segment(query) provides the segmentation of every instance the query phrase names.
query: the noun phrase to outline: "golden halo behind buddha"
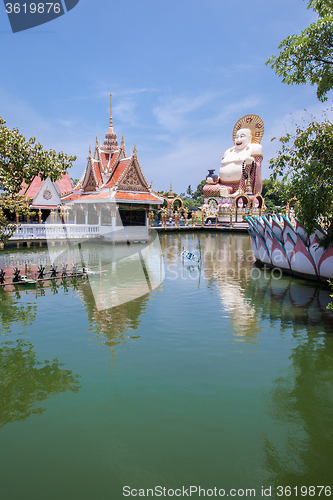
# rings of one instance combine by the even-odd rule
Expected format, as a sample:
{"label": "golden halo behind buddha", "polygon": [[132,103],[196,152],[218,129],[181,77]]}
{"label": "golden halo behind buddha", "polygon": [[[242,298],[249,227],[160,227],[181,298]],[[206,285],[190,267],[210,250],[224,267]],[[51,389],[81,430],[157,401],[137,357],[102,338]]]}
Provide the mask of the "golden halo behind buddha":
{"label": "golden halo behind buddha", "polygon": [[250,129],[252,137],[252,143],[260,143],[264,133],[264,125],[262,119],[258,115],[254,114],[250,114],[244,116],[237,121],[233,129],[232,138],[233,136],[233,142],[235,141],[235,137],[238,130],[248,128],[246,129]]}

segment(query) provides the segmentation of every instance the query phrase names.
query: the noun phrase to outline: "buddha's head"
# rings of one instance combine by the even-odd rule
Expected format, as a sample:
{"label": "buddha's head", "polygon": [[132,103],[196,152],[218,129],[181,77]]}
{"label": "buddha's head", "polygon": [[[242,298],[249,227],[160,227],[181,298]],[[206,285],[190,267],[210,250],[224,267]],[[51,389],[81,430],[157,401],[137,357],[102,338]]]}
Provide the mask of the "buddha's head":
{"label": "buddha's head", "polygon": [[252,137],[251,131],[249,129],[245,128],[237,131],[235,138],[235,148],[236,150],[240,150],[244,149],[247,145],[251,143]]}

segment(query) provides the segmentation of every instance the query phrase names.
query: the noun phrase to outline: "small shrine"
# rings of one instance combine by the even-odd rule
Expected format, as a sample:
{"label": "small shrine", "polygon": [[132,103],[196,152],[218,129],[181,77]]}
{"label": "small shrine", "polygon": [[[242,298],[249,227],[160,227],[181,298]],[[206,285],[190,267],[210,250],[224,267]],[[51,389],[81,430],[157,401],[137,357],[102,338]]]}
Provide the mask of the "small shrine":
{"label": "small shrine", "polygon": [[172,179],[170,185],[170,189],[168,193],[166,192],[163,193],[164,201],[163,206],[160,211],[161,215],[161,223],[163,227],[166,227],[167,222],[174,223],[176,227],[180,227],[181,222],[185,226],[187,225],[189,216],[189,209],[184,206],[183,200],[179,197],[174,195],[172,184]]}
{"label": "small shrine", "polygon": [[166,195],[166,191],[163,196],[165,201],[163,205],[165,206],[165,203],[167,209],[170,214],[170,216],[173,212],[183,208],[183,200],[179,197],[174,195],[173,189],[172,186],[172,179],[170,182],[170,189],[168,193],[168,195]]}
{"label": "small shrine", "polygon": [[260,213],[265,210],[264,200],[261,194],[262,189],[261,164],[263,159],[261,141],[264,131],[264,125],[262,120],[258,115],[250,114],[242,117],[236,122],[232,133],[234,145],[225,152],[221,162],[221,166],[218,175],[211,169],[206,177],[207,183],[203,188],[205,199],[202,209],[207,216],[218,217],[219,222],[228,222],[230,213],[234,211],[252,211]]}
{"label": "small shrine", "polygon": [[[31,218],[27,217],[27,223],[32,222],[41,223],[46,221],[50,215],[51,215],[62,206],[62,198],[72,192],[73,188],[71,178],[67,172],[59,180],[53,181],[49,178],[43,180],[38,176],[34,177],[30,185],[23,183],[23,186],[19,194],[24,195],[25,199],[30,200],[30,208],[37,214]],[[17,213],[16,217],[16,221],[18,224],[21,220]]]}

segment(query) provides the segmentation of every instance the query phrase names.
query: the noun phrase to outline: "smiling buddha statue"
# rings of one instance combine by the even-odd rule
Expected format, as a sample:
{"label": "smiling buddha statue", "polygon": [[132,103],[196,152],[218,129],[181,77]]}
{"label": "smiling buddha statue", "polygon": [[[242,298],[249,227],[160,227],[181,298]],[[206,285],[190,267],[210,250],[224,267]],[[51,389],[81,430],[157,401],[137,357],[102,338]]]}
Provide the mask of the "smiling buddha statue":
{"label": "smiling buddha statue", "polygon": [[203,187],[203,191],[206,198],[213,197],[233,197],[242,192],[246,192],[248,195],[261,193],[262,187],[261,173],[262,151],[262,147],[260,143],[264,130],[264,126],[261,118],[257,115],[252,114],[242,117],[235,125],[233,131],[233,136],[234,146],[230,148],[225,152],[221,162],[221,167],[219,171],[219,175],[213,175],[214,171],[210,170],[206,178],[207,184]]}

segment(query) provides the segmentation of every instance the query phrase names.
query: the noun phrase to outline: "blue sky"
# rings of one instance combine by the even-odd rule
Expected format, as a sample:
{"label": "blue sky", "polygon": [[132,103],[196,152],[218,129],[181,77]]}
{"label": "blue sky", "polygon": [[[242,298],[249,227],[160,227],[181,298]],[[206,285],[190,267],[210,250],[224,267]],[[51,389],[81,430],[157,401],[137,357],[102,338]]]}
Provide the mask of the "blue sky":
{"label": "blue sky", "polygon": [[265,63],[268,56],[278,53],[278,43],[289,34],[298,33],[316,19],[315,12],[306,9],[307,2],[300,0],[240,0],[231,2],[227,0],[150,0],[113,2],[109,0],[81,0],[76,7],[61,17],[39,27],[15,34],[11,31],[4,4],[0,4],[1,69],[0,88],[0,114],[11,128],[17,126],[26,137],[34,136],[46,147],[77,155],[77,160],[70,172],[71,177],[80,177],[85,166],[90,142],[94,145],[96,134],[101,142],[108,127],[109,107],[109,94],[113,93],[113,122],[119,141],[123,132],[128,155],[136,142],[139,159],[147,179],[155,190],[168,190],[171,177],[175,192],[184,192],[190,183],[194,188],[206,175],[209,168],[219,170],[224,151],[232,145],[232,129],[238,118],[249,113],[259,114],[266,125],[263,141],[263,178],[269,177],[268,163],[279,145],[270,139],[292,130],[292,121],[299,122],[311,112],[319,119],[323,110],[331,107],[332,94],[325,105],[316,99],[314,86],[286,86]]}

